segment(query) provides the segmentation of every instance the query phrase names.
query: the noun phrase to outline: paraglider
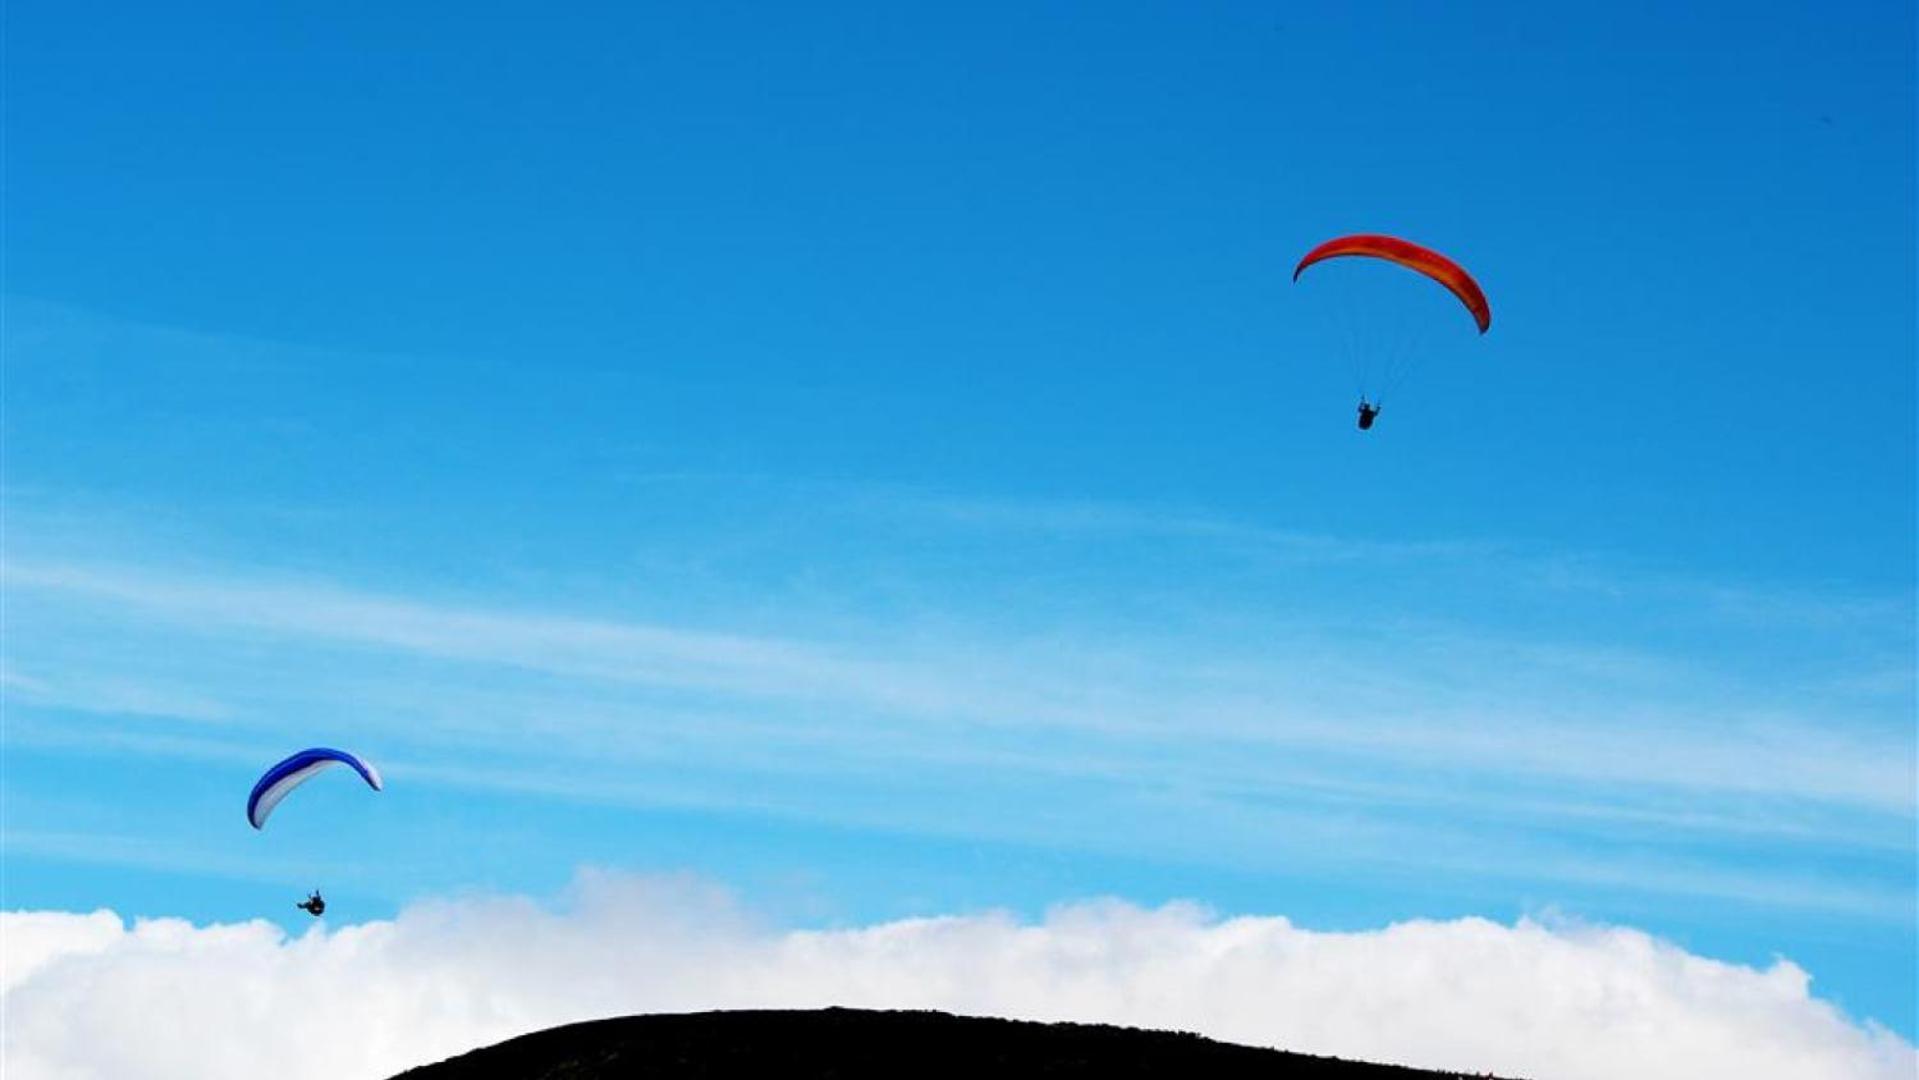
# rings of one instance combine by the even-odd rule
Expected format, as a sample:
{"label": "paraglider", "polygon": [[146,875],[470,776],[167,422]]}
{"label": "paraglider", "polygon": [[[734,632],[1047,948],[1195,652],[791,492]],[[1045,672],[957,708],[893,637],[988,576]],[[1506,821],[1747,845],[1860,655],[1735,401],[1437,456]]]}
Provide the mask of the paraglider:
{"label": "paraglider", "polygon": [[[1354,257],[1378,260],[1414,271],[1444,287],[1466,310],[1480,334],[1487,333],[1491,320],[1490,305],[1480,285],[1461,265],[1441,253],[1403,239],[1379,234],[1354,234],[1331,239],[1313,248],[1298,262],[1292,278],[1296,283],[1308,268],[1328,260]],[[1370,431],[1379,413],[1385,393],[1394,388],[1407,372],[1413,357],[1403,346],[1396,348],[1387,327],[1377,325],[1394,323],[1406,315],[1391,303],[1386,311],[1370,307],[1344,327],[1350,339],[1365,338],[1368,330],[1379,330],[1378,341],[1349,340],[1355,376],[1360,386],[1361,397],[1358,409],[1358,429]],[[1368,392],[1377,374],[1380,384],[1377,395]],[[1385,369],[1377,373],[1372,370],[1375,366]]]}
{"label": "paraglider", "polygon": [[247,819],[255,829],[261,829],[276,806],[296,788],[322,771],[337,764],[345,764],[354,769],[374,791],[383,790],[381,777],[373,765],[358,755],[336,749],[317,747],[296,752],[270,768],[259,778],[247,801]]}
{"label": "paraglider", "polygon": [[[383,790],[383,783],[377,768],[357,754],[325,747],[316,747],[298,751],[270,767],[257,781],[248,798],[246,810],[248,822],[257,830],[262,829],[273,810],[296,788],[326,769],[343,764],[353,769],[373,791]],[[327,905],[319,890],[315,888],[305,900],[293,905],[316,919],[325,913]]]}

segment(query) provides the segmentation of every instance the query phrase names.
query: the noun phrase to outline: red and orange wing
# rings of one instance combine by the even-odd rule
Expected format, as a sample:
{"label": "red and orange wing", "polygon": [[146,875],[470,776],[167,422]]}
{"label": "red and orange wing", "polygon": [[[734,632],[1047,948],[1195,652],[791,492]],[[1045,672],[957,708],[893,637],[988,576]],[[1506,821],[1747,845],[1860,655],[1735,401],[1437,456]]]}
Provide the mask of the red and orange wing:
{"label": "red and orange wing", "polygon": [[1434,280],[1452,292],[1470,312],[1482,334],[1490,327],[1490,308],[1482,289],[1465,269],[1447,257],[1426,247],[1393,237],[1374,234],[1355,234],[1327,241],[1308,252],[1296,267],[1293,277],[1296,282],[1301,272],[1315,263],[1335,257],[1360,256],[1384,259],[1418,272]]}

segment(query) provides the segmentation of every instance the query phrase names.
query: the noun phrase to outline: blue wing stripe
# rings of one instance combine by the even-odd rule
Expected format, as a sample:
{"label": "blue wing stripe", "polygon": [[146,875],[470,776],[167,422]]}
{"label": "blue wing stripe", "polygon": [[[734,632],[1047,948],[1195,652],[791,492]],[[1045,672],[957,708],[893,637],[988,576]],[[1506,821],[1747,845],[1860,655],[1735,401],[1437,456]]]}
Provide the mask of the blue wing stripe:
{"label": "blue wing stripe", "polygon": [[383,789],[382,779],[373,765],[357,755],[331,748],[317,747],[297,752],[268,769],[253,788],[247,803],[247,818],[254,828],[261,828],[276,805],[293,789],[327,767],[343,763],[353,768],[371,788],[377,791]]}

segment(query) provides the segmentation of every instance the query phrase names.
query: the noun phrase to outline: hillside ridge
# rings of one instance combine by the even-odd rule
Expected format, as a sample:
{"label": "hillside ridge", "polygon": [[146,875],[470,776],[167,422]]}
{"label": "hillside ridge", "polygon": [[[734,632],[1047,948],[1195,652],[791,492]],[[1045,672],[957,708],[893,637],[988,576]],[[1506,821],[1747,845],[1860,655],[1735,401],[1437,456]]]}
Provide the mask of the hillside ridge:
{"label": "hillside ridge", "polygon": [[1177,1076],[1281,1080],[1451,1080],[1468,1074],[1344,1060],[1220,1042],[1191,1033],[1075,1023],[1051,1023],[956,1015],[934,1011],[835,1009],[751,1010],[639,1015],[579,1022],[525,1035],[399,1074],[391,1080],[621,1080],[750,1076],[843,1080],[888,1077],[990,1076],[995,1079]]}

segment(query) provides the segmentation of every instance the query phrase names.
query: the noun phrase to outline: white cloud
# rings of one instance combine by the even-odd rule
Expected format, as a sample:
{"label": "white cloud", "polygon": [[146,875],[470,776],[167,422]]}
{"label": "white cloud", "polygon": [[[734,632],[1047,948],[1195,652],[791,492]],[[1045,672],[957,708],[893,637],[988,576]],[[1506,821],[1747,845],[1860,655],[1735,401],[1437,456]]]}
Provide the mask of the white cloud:
{"label": "white cloud", "polygon": [[747,1007],[937,1008],[962,1013],[1194,1030],[1218,1038],[1322,1054],[1508,1074],[1562,1077],[1910,1078],[1919,1059],[1911,1045],[1874,1024],[1858,1025],[1810,994],[1808,975],[1785,959],[1759,970],[1705,959],[1634,930],[1531,922],[1417,921],[1359,933],[1313,933],[1277,917],[1219,919],[1187,904],[1148,910],[1112,901],[1063,906],[1035,925],[996,914],[906,920],[847,930],[778,931],[758,925],[711,885],[688,879],[646,879],[586,873],[558,909],[520,898],[471,898],[415,904],[394,919],[289,937],[268,922],[198,927],[173,918],[124,922],[108,912],[4,914],[7,1076],[28,1080],[255,1077],[266,1062],[285,1080],[379,1076],[531,1030],[580,1019],[629,1013]]}
{"label": "white cloud", "polygon": [[101,910],[85,915],[56,912],[0,912],[0,927],[4,927],[4,951],[0,953],[0,993],[9,993],[47,965],[77,957],[89,956],[105,952],[123,937],[124,923],[110,911]]}

